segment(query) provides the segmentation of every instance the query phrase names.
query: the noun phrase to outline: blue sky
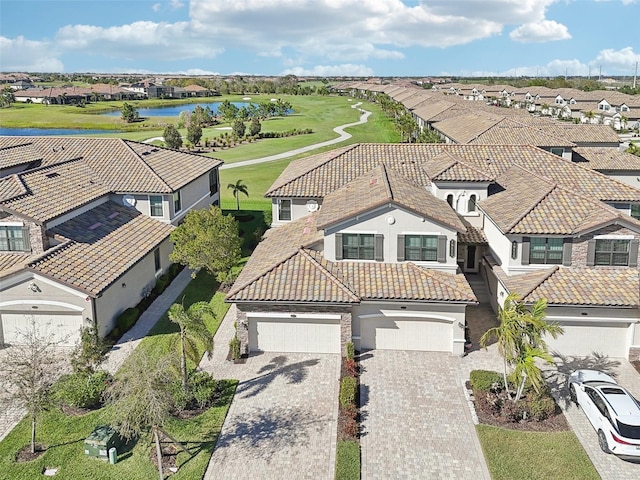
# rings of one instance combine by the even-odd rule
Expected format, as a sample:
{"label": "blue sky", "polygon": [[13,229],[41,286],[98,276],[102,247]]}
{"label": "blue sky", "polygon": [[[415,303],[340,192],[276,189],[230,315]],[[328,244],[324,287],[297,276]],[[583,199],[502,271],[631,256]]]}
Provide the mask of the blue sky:
{"label": "blue sky", "polygon": [[0,72],[59,72],[282,75],[425,76],[446,75],[478,76],[531,75],[550,76],[561,75],[615,75],[632,76],[640,55],[640,0],[154,0],[0,0]]}

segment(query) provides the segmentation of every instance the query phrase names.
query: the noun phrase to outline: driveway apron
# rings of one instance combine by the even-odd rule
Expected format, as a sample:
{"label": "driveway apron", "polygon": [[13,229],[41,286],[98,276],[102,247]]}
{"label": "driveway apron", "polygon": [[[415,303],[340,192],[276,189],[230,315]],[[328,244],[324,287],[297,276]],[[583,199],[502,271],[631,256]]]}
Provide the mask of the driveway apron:
{"label": "driveway apron", "polygon": [[334,477],[340,359],[339,355],[317,354],[266,353],[250,357],[245,365],[234,365],[242,372],[241,379],[210,462],[205,479],[249,478],[270,480],[295,478],[300,479],[330,479]]}
{"label": "driveway apron", "polygon": [[460,358],[448,353],[376,350],[362,353],[361,358],[360,396],[363,418],[363,434],[361,439],[362,480],[413,479],[490,479],[458,374]]}

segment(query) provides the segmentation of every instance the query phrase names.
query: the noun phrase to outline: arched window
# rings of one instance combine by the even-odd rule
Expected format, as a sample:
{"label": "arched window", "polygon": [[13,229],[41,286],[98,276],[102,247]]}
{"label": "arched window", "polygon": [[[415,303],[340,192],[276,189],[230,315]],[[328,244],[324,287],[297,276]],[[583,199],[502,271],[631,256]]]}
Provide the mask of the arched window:
{"label": "arched window", "polygon": [[468,212],[475,212],[476,210],[476,196],[475,194],[471,194],[469,199],[468,202]]}
{"label": "arched window", "polygon": [[449,205],[453,208],[453,202],[454,198],[453,194],[449,194],[448,196],[447,194],[447,201]]}

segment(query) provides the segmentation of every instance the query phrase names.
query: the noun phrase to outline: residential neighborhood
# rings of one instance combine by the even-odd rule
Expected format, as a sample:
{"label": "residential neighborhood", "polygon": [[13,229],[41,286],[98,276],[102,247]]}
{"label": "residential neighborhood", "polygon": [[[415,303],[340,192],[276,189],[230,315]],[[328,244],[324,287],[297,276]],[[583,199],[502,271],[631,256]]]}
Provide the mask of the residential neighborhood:
{"label": "residential neighborhood", "polygon": [[[404,142],[355,142],[288,161],[263,194],[270,207],[268,228],[259,234],[241,269],[221,293],[226,313],[216,326],[213,355],[200,355],[197,370],[240,382],[209,453],[202,478],[230,478],[242,467],[255,476],[280,479],[285,465],[295,461],[312,478],[335,478],[345,421],[342,400],[345,360],[355,355],[358,365],[358,478],[466,478],[494,478],[478,433],[476,408],[465,386],[475,370],[503,371],[504,361],[495,342],[486,346],[483,340],[513,297],[526,306],[545,304],[545,319],[564,333],[542,337],[555,362],[544,368],[546,382],[591,466],[601,478],[633,478],[639,466],[598,450],[598,440],[578,407],[570,405],[565,377],[578,368],[609,366],[622,385],[640,397],[640,376],[631,363],[640,359],[638,248],[640,244],[640,160],[624,148],[616,130],[633,128],[633,116],[596,122],[584,115],[568,121],[548,115],[537,103],[523,107],[504,85],[497,91],[499,98],[513,98],[512,103],[494,106],[486,88],[444,84],[427,90],[417,86],[344,81],[331,86],[341,101],[357,108],[363,125],[371,114],[361,102],[380,108],[390,104],[413,119],[417,128]],[[141,303],[171,266],[172,232],[184,224],[189,213],[221,205],[223,161],[212,154],[117,138],[41,136],[2,136],[0,142],[0,343],[9,349],[19,347],[24,329],[35,323],[69,349],[82,343],[82,331],[93,327],[101,338],[113,333],[125,311]],[[139,321],[141,331],[113,345],[111,355],[121,364],[164,314]],[[234,181],[233,204],[241,218],[239,181]],[[414,141],[423,131],[437,136],[437,143]],[[611,96],[606,101],[635,106],[634,99]],[[180,303],[179,290],[157,301]],[[200,275],[188,284],[198,287]]]}

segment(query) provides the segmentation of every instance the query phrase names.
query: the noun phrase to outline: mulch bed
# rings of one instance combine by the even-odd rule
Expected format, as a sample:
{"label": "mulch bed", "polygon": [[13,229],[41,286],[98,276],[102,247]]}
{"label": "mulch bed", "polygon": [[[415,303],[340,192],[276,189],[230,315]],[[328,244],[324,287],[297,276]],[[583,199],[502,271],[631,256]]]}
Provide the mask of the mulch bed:
{"label": "mulch bed", "polygon": [[[556,405],[556,412],[544,420],[536,421],[532,420],[515,422],[499,414],[494,414],[492,405],[488,401],[487,392],[478,391],[473,389],[474,403],[479,422],[484,424],[509,429],[523,431],[550,432],[557,432],[569,430],[569,426],[564,415],[559,406]],[[467,388],[469,388],[469,382],[467,382]]]}
{"label": "mulch bed", "polygon": [[25,446],[17,453],[15,462],[19,463],[23,463],[31,461],[36,459],[46,451],[46,447],[44,445],[36,443],[35,448],[35,453],[31,453],[31,444]]}
{"label": "mulch bed", "polygon": [[[161,438],[162,462],[163,472],[165,476],[170,475],[173,473],[169,468],[174,468],[177,466],[176,461],[178,450],[172,443],[162,443],[168,439]],[[149,457],[154,466],[158,469],[158,464],[157,459],[155,442],[153,442]]]}
{"label": "mulch bed", "polygon": [[79,416],[84,415],[97,409],[102,408],[99,406],[94,409],[84,408],[80,407],[70,406],[66,404],[62,404],[60,408],[65,415],[70,416]]}

